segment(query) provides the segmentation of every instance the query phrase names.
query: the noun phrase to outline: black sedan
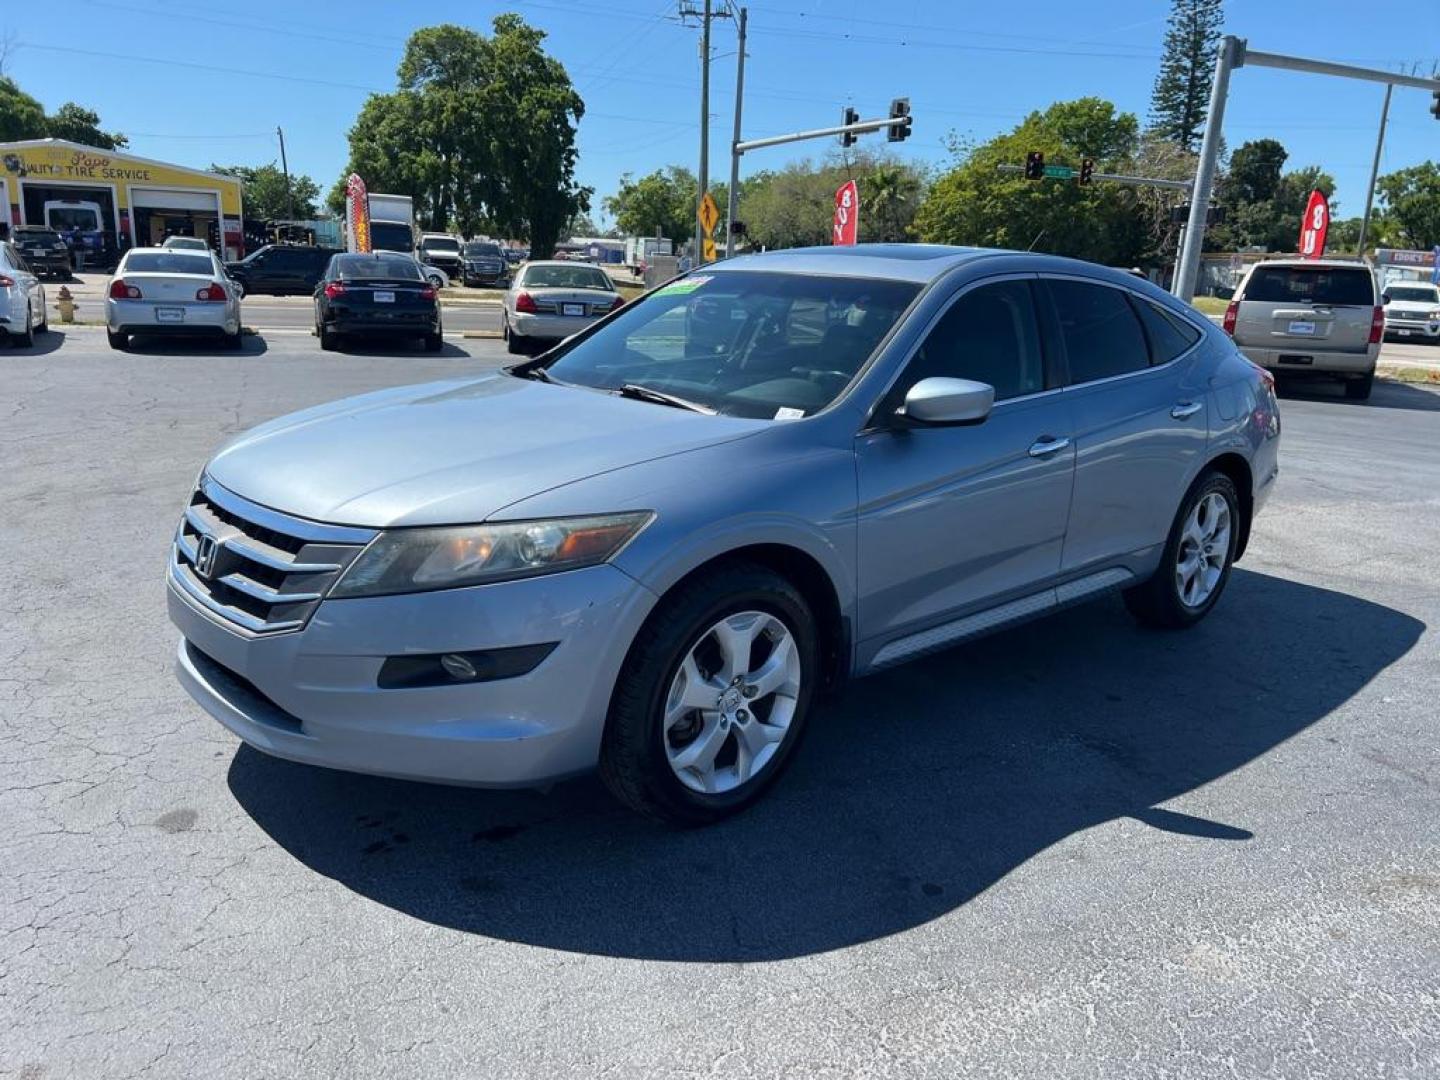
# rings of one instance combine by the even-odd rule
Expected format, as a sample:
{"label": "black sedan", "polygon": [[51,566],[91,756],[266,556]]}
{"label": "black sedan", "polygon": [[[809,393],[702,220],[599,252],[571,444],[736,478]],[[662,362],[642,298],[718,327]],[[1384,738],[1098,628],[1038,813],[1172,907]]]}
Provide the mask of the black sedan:
{"label": "black sedan", "polygon": [[315,327],[323,350],[336,349],[342,337],[371,339],[409,337],[422,338],[427,351],[438,352],[442,347],[442,325],[436,289],[424,277],[416,260],[408,255],[382,251],[369,253],[337,254],[330,261],[315,293]]}

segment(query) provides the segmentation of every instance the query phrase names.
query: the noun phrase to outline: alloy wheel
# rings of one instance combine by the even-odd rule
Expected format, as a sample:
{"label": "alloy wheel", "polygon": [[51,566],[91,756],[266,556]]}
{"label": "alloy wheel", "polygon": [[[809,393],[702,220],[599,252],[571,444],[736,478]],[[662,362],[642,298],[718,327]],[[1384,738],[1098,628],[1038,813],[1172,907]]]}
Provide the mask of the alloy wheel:
{"label": "alloy wheel", "polygon": [[1181,601],[1187,608],[1202,607],[1213,593],[1223,574],[1229,557],[1232,516],[1228,501],[1219,492],[1211,491],[1198,500],[1186,520],[1178,549],[1175,570],[1176,587]]}
{"label": "alloy wheel", "polygon": [[676,777],[689,789],[705,794],[719,794],[735,790],[761,774],[774,759],[795,714],[802,678],[799,649],[790,629],[775,615],[752,610],[726,616],[700,636],[679,665],[665,700],[662,733],[667,759]]}

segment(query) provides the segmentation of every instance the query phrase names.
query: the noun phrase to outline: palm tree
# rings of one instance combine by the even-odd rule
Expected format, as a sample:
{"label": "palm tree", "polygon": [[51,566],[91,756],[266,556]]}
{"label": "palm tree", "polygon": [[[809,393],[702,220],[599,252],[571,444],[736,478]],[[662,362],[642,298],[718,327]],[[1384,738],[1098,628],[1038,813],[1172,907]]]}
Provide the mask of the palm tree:
{"label": "palm tree", "polygon": [[875,239],[884,242],[900,241],[906,239],[909,221],[913,218],[921,189],[920,179],[911,169],[896,163],[880,163],[860,181],[862,214],[862,222],[867,216],[875,224]]}

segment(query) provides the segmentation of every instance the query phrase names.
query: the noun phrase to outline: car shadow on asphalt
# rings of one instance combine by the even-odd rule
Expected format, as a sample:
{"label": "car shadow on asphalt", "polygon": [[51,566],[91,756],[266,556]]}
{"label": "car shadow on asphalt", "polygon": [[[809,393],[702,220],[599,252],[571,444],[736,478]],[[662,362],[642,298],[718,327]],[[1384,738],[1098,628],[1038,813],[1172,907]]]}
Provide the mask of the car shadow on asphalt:
{"label": "car shadow on asphalt", "polygon": [[357,341],[345,339],[341,341],[337,350],[340,354],[373,357],[396,357],[421,356],[431,358],[470,358],[470,354],[449,341],[445,341],[439,351],[431,353],[426,351],[418,339],[412,342],[404,340],[390,341]]}
{"label": "car shadow on asphalt", "polygon": [[1420,411],[1440,411],[1440,392],[1392,380],[1378,379],[1374,382],[1370,398],[1362,401],[1351,401],[1345,398],[1343,383],[1327,381],[1288,380],[1277,381],[1277,394],[1282,401],[1290,399],[1323,402],[1331,402],[1357,408],[1384,408]]}
{"label": "car shadow on asphalt", "polygon": [[16,347],[13,340],[0,337],[0,359],[10,356],[19,357],[32,357],[45,355],[56,352],[63,346],[66,336],[65,332],[52,325],[46,332],[36,332],[33,347]]}
{"label": "car shadow on asphalt", "polygon": [[853,945],[915,927],[963,905],[1029,859],[1080,830],[1124,816],[1186,838],[1180,843],[1243,843],[1267,828],[1264,820],[1210,821],[1156,806],[1237,770],[1331,714],[1415,644],[1425,624],[1400,612],[1342,593],[1238,569],[1218,609],[1204,624],[1181,634],[1142,630],[1114,597],[851,684],[818,713],[790,772],[749,812],[708,829],[676,830],[649,822],[615,806],[593,778],[561,784],[548,794],[468,790],[366,777],[283,762],[242,746],[232,760],[227,779],[235,798],[265,832],[304,865],[379,903],[429,923],[494,938],[575,952],[674,961],[760,961],[796,957]]}
{"label": "car shadow on asphalt", "polygon": [[268,351],[268,344],[262,335],[245,333],[242,337],[240,350],[231,350],[224,347],[218,340],[201,337],[194,338],[136,335],[131,336],[126,352],[135,355],[158,356],[184,356],[189,355],[220,359],[262,355]]}

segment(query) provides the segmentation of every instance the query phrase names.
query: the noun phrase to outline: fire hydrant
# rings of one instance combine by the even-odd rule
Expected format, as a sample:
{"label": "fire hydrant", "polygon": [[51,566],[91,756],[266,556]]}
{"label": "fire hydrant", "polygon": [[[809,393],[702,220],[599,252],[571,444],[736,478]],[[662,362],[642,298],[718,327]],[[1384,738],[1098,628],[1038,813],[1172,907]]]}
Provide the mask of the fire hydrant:
{"label": "fire hydrant", "polygon": [[67,287],[62,285],[57,295],[57,306],[62,323],[73,323],[76,305]]}

